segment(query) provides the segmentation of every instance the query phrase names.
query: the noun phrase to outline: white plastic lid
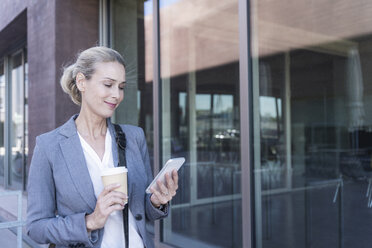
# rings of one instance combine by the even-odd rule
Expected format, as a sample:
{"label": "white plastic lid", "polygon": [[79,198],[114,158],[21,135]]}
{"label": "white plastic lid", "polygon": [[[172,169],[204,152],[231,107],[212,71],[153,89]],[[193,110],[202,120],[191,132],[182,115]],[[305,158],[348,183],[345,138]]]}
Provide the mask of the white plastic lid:
{"label": "white plastic lid", "polygon": [[101,176],[106,176],[118,174],[128,172],[127,168],[123,167],[112,167],[114,168],[109,168],[104,170],[101,172]]}

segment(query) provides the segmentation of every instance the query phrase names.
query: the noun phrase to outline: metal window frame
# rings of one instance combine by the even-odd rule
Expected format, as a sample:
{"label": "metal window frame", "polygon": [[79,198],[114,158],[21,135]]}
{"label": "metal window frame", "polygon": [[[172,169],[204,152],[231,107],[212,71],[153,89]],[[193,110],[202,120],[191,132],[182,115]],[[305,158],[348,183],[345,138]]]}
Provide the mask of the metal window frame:
{"label": "metal window frame", "polygon": [[[6,56],[5,56],[1,58],[0,59],[0,66],[4,67],[3,68],[3,72],[4,80],[5,87],[6,87],[6,81],[8,76],[7,74],[8,68],[7,63],[8,65],[8,60]],[[5,189],[5,185],[6,186],[8,182],[7,181],[6,174],[7,176],[7,170],[5,164],[6,164],[5,161],[6,161],[5,158],[6,155],[4,153],[4,162],[2,166],[3,166],[3,170],[4,174],[2,185],[3,185]],[[5,132],[3,138],[4,150],[5,148],[5,141],[6,139],[5,134],[6,136]],[[6,105],[6,99],[7,97],[5,93],[5,98],[3,104]],[[6,115],[6,112],[4,114],[4,119]],[[4,124],[4,131],[5,129],[5,122]],[[5,88],[3,89],[5,90]],[[6,107],[5,110],[6,111]]]}
{"label": "metal window frame", "polygon": [[[153,64],[153,124],[154,126],[153,130],[154,150],[154,174],[158,173],[160,169],[160,165],[161,139],[161,103],[160,98],[161,100],[160,81],[160,33],[159,12],[159,0],[153,0]],[[155,246],[158,247],[170,247],[161,242],[161,225],[160,221],[156,221],[154,224],[155,238],[154,236]]]}
{"label": "metal window frame", "polygon": [[10,146],[11,140],[10,133],[5,130],[10,130],[11,122],[10,124],[11,116],[11,88],[10,84],[11,80],[11,73],[10,56],[6,55],[4,58],[4,64],[5,86],[5,97],[4,102],[5,106],[5,110],[4,133],[4,147],[5,151],[4,158],[4,189],[8,189],[10,185],[9,170],[10,159],[9,152],[11,149],[11,144]]}
{"label": "metal window frame", "polygon": [[109,24],[108,1],[110,0],[100,0],[99,3],[99,45],[102,46],[106,46],[106,48],[109,44]]}
{"label": "metal window frame", "polygon": [[242,246],[249,248],[254,247],[254,223],[253,206],[254,202],[253,177],[253,145],[252,147],[253,142],[252,93],[252,74],[251,53],[250,18],[250,1],[244,0],[239,0],[239,62],[240,84],[240,118],[241,146],[240,150],[241,156],[241,175],[242,209]]}
{"label": "metal window frame", "polygon": [[[113,11],[112,7],[113,5],[111,1],[112,0],[99,0],[99,21],[98,25],[99,33],[99,38],[98,45],[101,46],[112,48],[113,46],[112,41],[113,39],[112,34],[113,36],[112,27],[112,15]],[[116,110],[111,117],[111,120],[114,124],[116,121]]]}
{"label": "metal window frame", "polygon": [[29,117],[27,116],[26,115],[26,110],[25,99],[26,93],[25,95],[26,89],[25,81],[26,75],[26,71],[25,64],[27,63],[26,58],[26,47],[22,48],[22,86],[23,84],[22,91],[22,96],[23,104],[22,108],[23,114],[22,112],[23,118],[22,139],[22,163],[23,161],[22,168],[22,190],[25,191],[27,190],[27,186],[26,184],[27,180],[26,176],[26,168],[27,164],[26,153],[26,123],[28,123],[25,119]]}

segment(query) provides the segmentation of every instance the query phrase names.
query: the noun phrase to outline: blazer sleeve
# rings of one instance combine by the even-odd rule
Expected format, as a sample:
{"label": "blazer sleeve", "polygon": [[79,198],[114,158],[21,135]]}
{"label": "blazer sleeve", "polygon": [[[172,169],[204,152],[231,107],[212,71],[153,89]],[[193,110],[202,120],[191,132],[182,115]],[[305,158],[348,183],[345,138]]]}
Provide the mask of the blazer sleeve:
{"label": "blazer sleeve", "polygon": [[[153,206],[150,199],[151,195],[146,193],[145,197],[145,201],[146,215],[147,219],[151,221],[167,217],[169,213],[169,204],[165,205],[162,210],[159,209]],[[144,162],[147,179],[147,185],[149,185],[153,179],[150,163],[149,155],[145,137],[144,133],[142,128],[140,128],[140,136],[139,134],[140,140],[140,145],[141,155]]]}
{"label": "blazer sleeve", "polygon": [[86,213],[78,213],[62,217],[56,216],[56,190],[53,175],[52,166],[47,157],[40,140],[38,136],[36,140],[36,144],[32,158],[28,180],[28,200],[26,230],[28,235],[35,241],[39,243],[52,243],[66,246],[83,244],[88,247],[93,247],[98,238],[97,230],[91,233],[90,238],[86,229],[85,218]]}

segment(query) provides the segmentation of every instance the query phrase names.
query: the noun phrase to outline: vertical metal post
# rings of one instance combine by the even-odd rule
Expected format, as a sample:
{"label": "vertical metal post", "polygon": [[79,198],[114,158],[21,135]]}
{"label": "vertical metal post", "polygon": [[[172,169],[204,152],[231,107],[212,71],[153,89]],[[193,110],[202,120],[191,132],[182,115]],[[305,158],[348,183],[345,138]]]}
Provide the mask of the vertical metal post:
{"label": "vertical metal post", "polygon": [[17,220],[15,221],[2,221],[0,224],[0,230],[5,229],[11,229],[9,230],[13,232],[13,228],[17,228],[17,236],[16,240],[17,244],[16,248],[22,248],[22,228],[25,224],[25,223],[22,219],[22,191],[18,190],[19,191],[4,191],[0,192],[0,197],[13,196],[17,196],[17,200],[18,204],[17,208],[18,212]]}
{"label": "vertical metal post", "polygon": [[[161,149],[161,155],[159,158],[159,170],[161,169],[161,165],[165,164],[166,161],[171,158],[171,140],[172,136],[171,131],[172,127],[171,120],[171,84],[170,71],[171,73],[170,63],[165,63],[162,69],[164,73],[159,81],[160,83],[158,88],[161,93],[162,98],[159,98],[159,109],[162,111],[159,111],[159,122],[162,124],[158,126],[161,127],[161,138],[159,135],[159,145]],[[169,240],[171,235],[172,223],[171,213],[166,219],[162,220],[162,236],[163,240]],[[165,60],[170,61],[170,57],[166,58]],[[170,75],[166,77],[163,75]]]}
{"label": "vertical metal post", "polygon": [[340,183],[339,198],[339,204],[338,202],[339,208],[339,212],[338,216],[339,222],[339,243],[339,247],[342,248],[344,247],[344,228],[343,207],[344,190],[343,179],[341,175],[340,179]]}
{"label": "vertical metal post", "polygon": [[17,193],[18,203],[18,218],[17,218],[19,223],[20,223],[17,228],[17,248],[22,248],[22,191],[18,191]]}
{"label": "vertical metal post", "polygon": [[263,217],[262,204],[263,200],[262,187],[262,175],[265,173],[268,177],[267,173],[262,171],[260,146],[261,142],[260,125],[260,100],[259,83],[260,79],[259,74],[259,60],[258,37],[253,34],[254,30],[258,29],[258,19],[256,14],[257,8],[257,4],[248,6],[248,31],[248,47],[252,50],[248,50],[250,66],[248,68],[249,72],[250,88],[249,96],[253,99],[249,102],[252,104],[250,109],[252,112],[250,116],[251,130],[251,135],[249,140],[252,147],[250,151],[252,156],[250,170],[250,175],[253,180],[251,184],[252,190],[250,191],[252,195],[250,199],[252,211],[251,210],[252,218],[251,216],[253,234],[252,232],[252,244],[256,248],[263,248]]}
{"label": "vertical metal post", "polygon": [[[197,191],[198,187],[197,174],[197,133],[196,98],[196,73],[194,69],[193,71],[189,71],[188,75],[187,92],[188,116],[188,124],[189,128],[188,135],[188,141],[190,172],[190,200],[191,206],[197,202]],[[193,50],[188,54],[193,57],[189,58],[189,61],[195,61],[195,56],[191,55],[195,52],[194,46],[190,45]],[[194,42],[190,43],[193,44]]]}
{"label": "vertical metal post", "polygon": [[11,80],[12,82],[11,75],[11,67],[10,60],[9,56],[5,56],[4,61],[5,86],[5,116],[4,135],[5,139],[4,144],[5,155],[4,160],[4,184],[5,188],[9,188],[9,187],[11,183],[10,173],[11,153],[11,117],[11,87]]}
{"label": "vertical metal post", "polygon": [[102,46],[108,46],[108,17],[107,1],[109,0],[100,0],[99,3],[99,45]]}
{"label": "vertical metal post", "polygon": [[291,85],[290,79],[291,81],[290,74],[290,54],[288,50],[285,54],[285,88],[284,105],[285,109],[284,114],[285,121],[284,122],[285,144],[286,150],[286,159],[285,157],[286,165],[286,188],[291,190],[292,186],[292,162],[291,135],[291,93],[290,89]]}
{"label": "vertical metal post", "polygon": [[311,189],[307,187],[307,184],[304,193],[305,211],[304,210],[305,229],[305,248],[309,248],[311,247],[312,239],[312,229],[311,224],[312,216],[312,212],[311,203],[312,205],[311,198]]}
{"label": "vertical metal post", "polygon": [[252,140],[251,133],[251,111],[252,87],[250,87],[252,81],[251,78],[252,74],[250,56],[251,58],[250,47],[250,37],[249,32],[250,28],[249,15],[249,6],[247,0],[239,0],[239,52],[240,56],[239,58],[240,92],[240,107],[241,151],[241,167],[242,175],[241,173],[242,201],[242,215],[243,219],[242,224],[242,232],[243,234],[242,247],[251,248],[252,246],[252,228],[254,228],[251,207],[252,209],[252,197],[253,197],[251,184],[252,172],[252,152],[251,144]]}
{"label": "vertical metal post", "polygon": [[25,130],[26,121],[25,110],[25,93],[26,91],[25,86],[26,88],[25,81],[25,49],[22,49],[22,76],[21,80],[22,84],[22,115],[23,119],[22,128],[21,149],[22,161],[22,190],[26,192],[26,164],[25,147],[26,143]]}
{"label": "vertical metal post", "polygon": [[[160,86],[160,63],[159,28],[159,0],[153,0],[153,62],[153,112],[154,134],[154,174],[159,173],[160,155],[160,147],[161,145],[160,140],[161,132],[160,113],[159,109],[161,109],[161,92],[159,92]],[[160,225],[159,221],[155,221],[155,245],[159,246],[161,240],[160,236],[161,234]]]}

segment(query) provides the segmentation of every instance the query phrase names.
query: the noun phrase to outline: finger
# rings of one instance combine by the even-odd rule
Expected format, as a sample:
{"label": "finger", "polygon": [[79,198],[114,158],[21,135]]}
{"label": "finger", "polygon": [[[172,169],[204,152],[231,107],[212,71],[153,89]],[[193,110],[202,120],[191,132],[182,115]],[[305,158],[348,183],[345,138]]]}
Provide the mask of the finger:
{"label": "finger", "polygon": [[173,189],[174,185],[174,182],[169,173],[166,173],[165,177],[166,179],[168,189]]}
{"label": "finger", "polygon": [[106,197],[109,196],[113,196],[118,197],[123,199],[127,199],[128,198],[126,194],[118,191],[113,191],[109,192],[106,196]]}
{"label": "finger", "polygon": [[128,199],[127,195],[121,192],[113,191],[112,191],[108,193],[101,198],[102,203],[103,202],[107,202],[106,203],[110,201],[110,199],[116,198],[121,199],[121,202],[127,202],[128,200]]}
{"label": "finger", "polygon": [[161,193],[166,196],[169,194],[169,191],[167,187],[159,180],[158,179],[157,183],[160,193]]}
{"label": "finger", "polygon": [[155,188],[151,187],[153,188],[150,188],[150,192],[152,193],[150,199],[153,204],[156,205],[156,206],[161,204],[160,201],[155,193],[156,192]]}
{"label": "finger", "polygon": [[173,170],[172,175],[173,173],[173,180],[175,187],[176,191],[178,188],[178,181],[179,179],[177,170]]}
{"label": "finger", "polygon": [[103,203],[103,207],[107,208],[113,205],[118,204],[122,205],[123,207],[126,204],[127,200],[119,197],[113,196],[109,196],[111,197],[106,198],[104,202]]}
{"label": "finger", "polygon": [[161,204],[165,204],[171,200],[173,198],[168,195],[170,194],[166,195],[161,192],[163,191],[157,190],[153,188],[153,192],[152,190],[153,193],[157,198]]}
{"label": "finger", "polygon": [[124,209],[124,206],[123,206],[119,204],[114,204],[116,205],[113,205],[108,208],[107,209],[107,215],[109,215],[113,212],[116,211],[120,211]]}
{"label": "finger", "polygon": [[153,189],[152,192],[156,197],[158,200],[160,204],[166,204],[168,201],[168,199],[162,194],[158,191]]}
{"label": "finger", "polygon": [[164,198],[168,201],[167,202],[171,200],[173,196],[173,192],[174,190],[167,188],[164,184],[159,181],[158,180],[157,184],[159,188],[159,192],[162,196]]}
{"label": "finger", "polygon": [[176,190],[171,190],[170,193],[171,198],[173,198],[176,194]]}
{"label": "finger", "polygon": [[[175,196],[177,187],[179,186],[175,184],[173,178],[172,180],[171,174],[168,173],[164,176],[166,176],[167,185],[168,189],[168,192],[171,197]],[[170,197],[169,201],[171,199]]]}
{"label": "finger", "polygon": [[104,196],[106,195],[115,189],[119,188],[121,185],[118,183],[114,184],[112,184],[105,186],[103,190],[100,195]]}

